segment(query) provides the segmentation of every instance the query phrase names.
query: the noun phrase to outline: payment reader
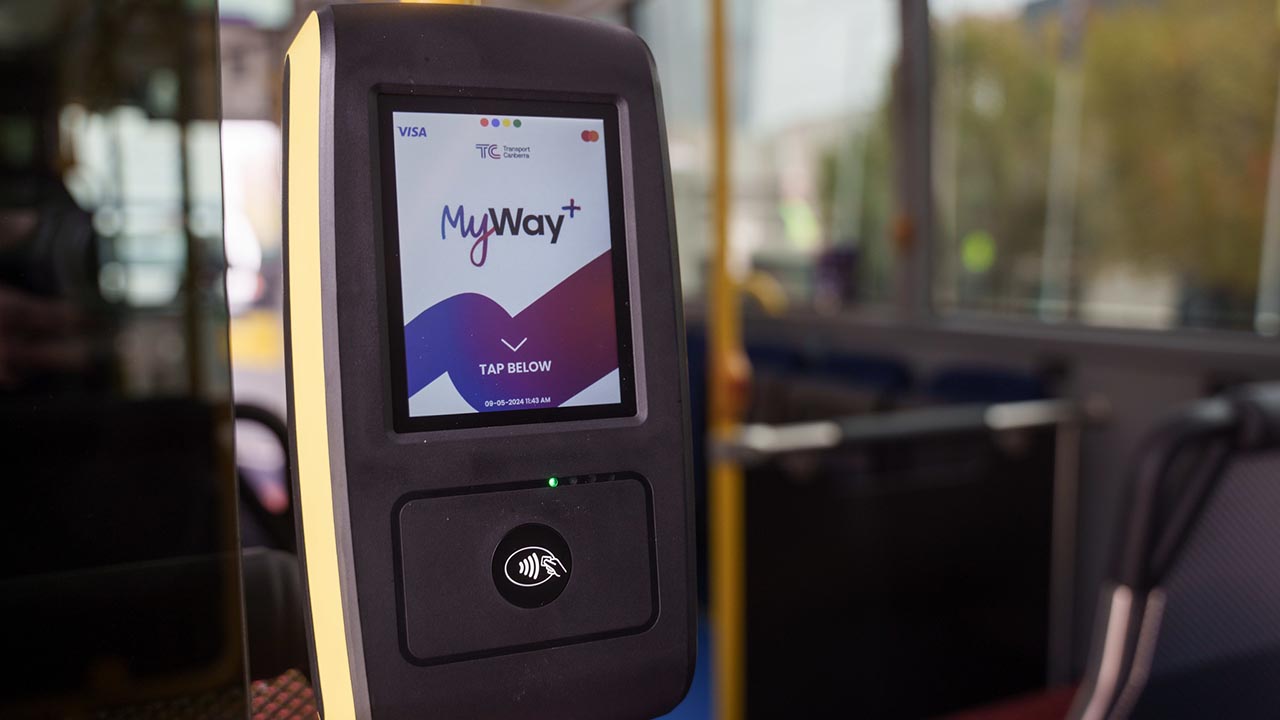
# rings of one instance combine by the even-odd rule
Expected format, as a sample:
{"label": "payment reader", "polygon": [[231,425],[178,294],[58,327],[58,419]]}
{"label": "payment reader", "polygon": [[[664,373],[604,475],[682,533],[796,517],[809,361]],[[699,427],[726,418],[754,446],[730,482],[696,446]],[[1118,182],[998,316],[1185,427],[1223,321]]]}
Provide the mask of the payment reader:
{"label": "payment reader", "polygon": [[688,395],[670,180],[660,100],[652,60],[643,43],[627,30],[591,21],[485,8],[424,5],[350,5],[322,9],[308,18],[288,52],[285,77],[286,313],[291,452],[316,683],[324,718],[642,718],[660,715],[681,700],[692,675],[695,635]]}

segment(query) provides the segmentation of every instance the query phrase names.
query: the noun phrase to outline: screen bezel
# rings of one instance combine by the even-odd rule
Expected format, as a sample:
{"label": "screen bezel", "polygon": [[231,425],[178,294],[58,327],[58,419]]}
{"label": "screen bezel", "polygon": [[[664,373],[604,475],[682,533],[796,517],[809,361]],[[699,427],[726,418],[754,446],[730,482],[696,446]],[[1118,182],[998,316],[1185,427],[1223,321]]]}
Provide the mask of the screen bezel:
{"label": "screen bezel", "polygon": [[[471,96],[455,97],[392,94],[384,92],[376,94],[377,118],[374,130],[378,145],[379,166],[377,174],[384,260],[381,271],[386,287],[386,316],[391,386],[390,401],[393,431],[403,433],[561,422],[565,421],[631,417],[636,415],[636,396],[627,238],[622,188],[621,151],[617,106],[606,103]],[[496,411],[424,416],[410,416],[407,387],[401,266],[392,115],[397,112],[448,113],[452,114],[591,119],[603,121],[610,225],[615,321],[621,402],[614,404]]]}

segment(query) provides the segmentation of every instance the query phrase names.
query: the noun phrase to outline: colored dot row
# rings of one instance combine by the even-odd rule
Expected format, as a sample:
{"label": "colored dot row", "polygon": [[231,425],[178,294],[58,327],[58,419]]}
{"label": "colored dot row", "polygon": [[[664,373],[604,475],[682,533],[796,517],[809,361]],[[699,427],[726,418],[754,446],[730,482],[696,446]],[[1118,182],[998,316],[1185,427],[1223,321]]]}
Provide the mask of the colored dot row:
{"label": "colored dot row", "polygon": [[485,127],[510,127],[512,126],[517,128],[521,127],[522,123],[521,119],[499,118],[480,118],[480,124]]}

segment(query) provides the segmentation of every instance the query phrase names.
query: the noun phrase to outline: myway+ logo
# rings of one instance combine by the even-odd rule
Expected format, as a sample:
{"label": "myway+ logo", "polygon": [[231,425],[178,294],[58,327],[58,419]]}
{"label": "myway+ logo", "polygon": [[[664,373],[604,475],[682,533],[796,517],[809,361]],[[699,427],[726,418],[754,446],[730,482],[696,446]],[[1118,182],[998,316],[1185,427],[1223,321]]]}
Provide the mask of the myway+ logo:
{"label": "myway+ logo", "polygon": [[482,267],[487,259],[489,239],[492,235],[542,237],[550,234],[550,244],[556,244],[567,217],[571,220],[584,209],[571,198],[568,204],[560,209],[566,212],[556,214],[527,212],[525,208],[490,208],[479,216],[467,214],[462,204],[452,210],[448,204],[443,207],[440,227],[442,240],[448,239],[448,228],[452,228],[464,239],[475,239],[470,251],[470,260],[474,267]]}

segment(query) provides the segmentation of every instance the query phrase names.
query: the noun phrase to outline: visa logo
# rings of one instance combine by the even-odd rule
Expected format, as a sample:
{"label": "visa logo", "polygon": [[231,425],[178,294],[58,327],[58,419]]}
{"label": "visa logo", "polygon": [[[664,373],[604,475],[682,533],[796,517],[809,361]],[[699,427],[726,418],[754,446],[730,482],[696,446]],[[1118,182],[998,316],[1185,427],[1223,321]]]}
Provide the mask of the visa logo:
{"label": "visa logo", "polygon": [[415,138],[419,137],[423,138],[427,137],[427,132],[425,127],[417,126],[397,126],[396,128],[401,137]]}

